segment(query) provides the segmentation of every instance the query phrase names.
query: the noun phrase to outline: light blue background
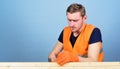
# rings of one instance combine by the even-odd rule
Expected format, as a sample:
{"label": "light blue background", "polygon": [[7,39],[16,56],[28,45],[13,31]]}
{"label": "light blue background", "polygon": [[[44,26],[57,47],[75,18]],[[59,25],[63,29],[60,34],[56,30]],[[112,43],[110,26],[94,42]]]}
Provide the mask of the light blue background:
{"label": "light blue background", "polygon": [[66,15],[66,8],[72,3],[79,3],[83,4],[86,8],[87,14],[88,16],[87,23],[89,23],[94,25],[101,29],[102,36],[103,42],[103,46],[105,54],[105,61],[120,61],[120,27],[119,29],[120,23],[120,1],[118,0],[0,0],[0,62],[26,62],[40,62],[47,61],[47,59],[48,55],[54,46],[57,41],[59,35],[62,29],[67,25]]}

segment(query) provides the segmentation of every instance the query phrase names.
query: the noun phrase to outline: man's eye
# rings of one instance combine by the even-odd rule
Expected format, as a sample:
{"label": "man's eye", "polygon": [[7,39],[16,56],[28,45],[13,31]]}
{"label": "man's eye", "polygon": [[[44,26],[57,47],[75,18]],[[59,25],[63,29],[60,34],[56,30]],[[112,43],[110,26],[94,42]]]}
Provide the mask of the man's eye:
{"label": "man's eye", "polygon": [[73,20],[68,20],[69,22]]}
{"label": "man's eye", "polygon": [[74,20],[72,21],[77,22],[79,20]]}
{"label": "man's eye", "polygon": [[72,22],[77,22],[79,20],[68,20],[69,22],[74,21]]}

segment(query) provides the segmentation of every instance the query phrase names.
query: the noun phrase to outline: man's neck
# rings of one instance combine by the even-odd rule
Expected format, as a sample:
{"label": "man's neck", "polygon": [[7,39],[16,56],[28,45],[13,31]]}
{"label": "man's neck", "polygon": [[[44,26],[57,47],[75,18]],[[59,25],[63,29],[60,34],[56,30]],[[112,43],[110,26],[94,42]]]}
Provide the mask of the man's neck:
{"label": "man's neck", "polygon": [[79,35],[84,28],[86,23],[83,23],[83,24],[80,30],[75,32],[73,32],[73,36],[76,37]]}
{"label": "man's neck", "polygon": [[73,32],[73,36],[76,37],[81,33]]}

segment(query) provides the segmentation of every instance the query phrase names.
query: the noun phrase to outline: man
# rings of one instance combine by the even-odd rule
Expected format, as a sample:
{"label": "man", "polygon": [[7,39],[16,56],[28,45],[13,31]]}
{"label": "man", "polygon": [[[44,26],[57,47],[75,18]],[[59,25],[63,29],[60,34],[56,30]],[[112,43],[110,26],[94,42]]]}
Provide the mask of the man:
{"label": "man", "polygon": [[75,4],[77,3],[73,4],[72,4],[67,8],[66,13],[67,18],[68,22],[68,25],[70,26],[65,27],[61,33],[58,39],[58,41],[55,46],[51,53],[49,54],[48,59],[52,61],[52,62],[54,61],[58,63],[58,64],[62,66],[63,65],[69,62],[92,62],[103,61],[104,55],[104,53],[102,49],[102,42],[101,33],[99,29],[99,28],[96,27],[92,25],[88,24],[86,24],[86,20],[87,18],[85,9],[83,5],[79,4]]}

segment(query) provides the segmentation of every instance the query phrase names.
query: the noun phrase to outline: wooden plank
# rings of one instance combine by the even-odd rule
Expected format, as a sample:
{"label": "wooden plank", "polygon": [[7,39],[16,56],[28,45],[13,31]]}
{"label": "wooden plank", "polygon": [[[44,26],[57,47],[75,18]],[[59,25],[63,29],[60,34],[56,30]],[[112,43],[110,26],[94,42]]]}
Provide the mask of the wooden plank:
{"label": "wooden plank", "polygon": [[68,63],[63,66],[59,66],[56,62],[0,62],[0,69],[120,69],[120,62],[74,62]]}

